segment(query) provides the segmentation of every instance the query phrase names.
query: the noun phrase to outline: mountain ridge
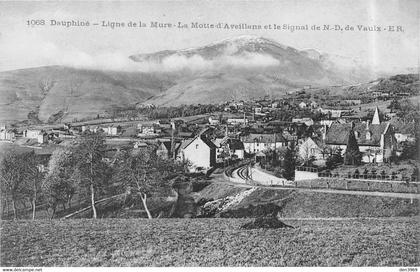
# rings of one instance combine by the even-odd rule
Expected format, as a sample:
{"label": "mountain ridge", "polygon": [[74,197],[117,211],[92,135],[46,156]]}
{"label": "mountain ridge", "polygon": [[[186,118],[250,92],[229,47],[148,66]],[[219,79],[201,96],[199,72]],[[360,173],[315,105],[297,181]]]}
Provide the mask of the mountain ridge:
{"label": "mountain ridge", "polygon": [[[313,49],[298,50],[266,38],[248,35],[231,38],[198,47],[178,50],[167,50],[146,54],[135,54],[126,57],[136,63],[149,65],[157,69],[142,71],[111,71],[55,66],[32,68],[0,72],[0,122],[22,121],[35,116],[42,122],[47,122],[51,116],[62,116],[61,121],[66,121],[109,114],[115,107],[124,107],[142,103],[151,103],[163,106],[174,106],[184,104],[205,104],[225,102],[234,99],[252,99],[270,94],[273,97],[285,95],[288,90],[298,89],[308,85],[315,87],[352,85],[374,79],[366,79],[367,72],[349,59],[349,67],[342,68],[335,64],[328,55]],[[43,94],[39,87],[40,82],[47,79],[55,82],[50,91]]]}

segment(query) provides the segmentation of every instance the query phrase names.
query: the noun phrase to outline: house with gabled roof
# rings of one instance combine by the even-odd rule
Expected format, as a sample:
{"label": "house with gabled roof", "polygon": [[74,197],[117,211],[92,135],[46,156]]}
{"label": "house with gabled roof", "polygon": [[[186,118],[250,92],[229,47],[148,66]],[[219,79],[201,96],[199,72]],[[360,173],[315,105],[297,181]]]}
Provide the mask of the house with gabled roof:
{"label": "house with gabled roof", "polygon": [[381,122],[378,109],[376,108],[374,116],[371,123],[370,121],[358,123],[333,123],[325,135],[325,144],[333,148],[341,147],[343,154],[345,152],[349,135],[350,132],[354,133],[360,150],[362,153],[362,161],[367,163],[372,162],[384,162],[396,151],[397,143],[394,133],[394,127],[388,122]]}
{"label": "house with gabled roof", "polygon": [[317,160],[324,159],[324,156],[321,143],[318,139],[309,137],[305,138],[307,139],[303,139],[299,142],[298,149],[298,155],[303,161],[307,161],[308,160],[312,157]]}
{"label": "house with gabled roof", "polygon": [[[178,152],[181,145],[181,143],[180,142],[164,141],[159,141],[158,146],[156,150],[156,154],[161,157],[165,159],[169,159],[175,157]],[[173,147],[171,146],[174,145]]]}
{"label": "house with gabled roof", "polygon": [[215,143],[216,149],[216,162],[219,163],[223,162],[223,153],[226,151],[230,159],[234,157],[238,159],[243,159],[244,157],[244,144],[238,139],[233,138],[228,136],[226,136],[222,138],[217,138],[213,140],[214,145]]}
{"label": "house with gabled roof", "polygon": [[306,125],[307,126],[312,126],[314,123],[313,119],[308,117],[304,117],[306,118],[292,118],[292,123],[301,123]]}
{"label": "house with gabled roof", "polygon": [[207,170],[214,166],[216,162],[216,148],[215,144],[211,141],[203,134],[197,134],[194,138],[186,140],[181,144],[178,158],[183,161],[187,161],[191,164],[189,167],[190,171],[196,171]]}
{"label": "house with gabled roof", "polygon": [[247,153],[254,154],[258,152],[263,151],[274,150],[281,147],[286,146],[288,141],[279,133],[269,134],[252,133],[241,138],[242,143],[243,141],[244,148]]}
{"label": "house with gabled roof", "polygon": [[306,103],[302,101],[302,102],[298,104],[299,108],[303,109],[307,108],[307,103]]}
{"label": "house with gabled roof", "polygon": [[7,129],[5,128],[0,130],[0,140],[13,141],[15,140],[15,131],[11,129]]}

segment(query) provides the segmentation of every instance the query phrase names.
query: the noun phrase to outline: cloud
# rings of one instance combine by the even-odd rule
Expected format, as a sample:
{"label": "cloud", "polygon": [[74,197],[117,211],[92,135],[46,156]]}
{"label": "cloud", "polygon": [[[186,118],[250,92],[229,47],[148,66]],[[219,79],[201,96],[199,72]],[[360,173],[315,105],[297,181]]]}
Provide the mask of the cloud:
{"label": "cloud", "polygon": [[191,56],[187,56],[180,54],[176,54],[163,58],[160,62],[150,61],[146,61],[138,62],[137,69],[145,69],[152,72],[153,70],[170,72],[173,71],[188,70],[192,71],[215,70],[222,68],[262,68],[281,65],[280,61],[266,54],[254,53],[247,53],[237,54],[239,55],[221,54],[221,55],[211,59],[204,59],[201,55],[195,54]]}
{"label": "cloud", "polygon": [[8,52],[0,57],[0,70],[8,70],[51,65],[60,65],[81,68],[105,70],[150,72],[159,71],[170,72],[184,70],[197,71],[210,70],[214,70],[227,67],[232,68],[261,68],[280,65],[278,60],[268,55],[257,53],[244,52],[239,53],[238,48],[233,45],[229,46],[216,57],[211,59],[207,59],[198,54],[187,56],[183,55],[182,52],[165,57],[159,62],[151,61],[135,62],[128,57],[129,53],[120,51],[98,51],[91,54],[71,45],[59,46],[55,43],[33,34],[29,33],[26,35],[0,35],[0,52]]}
{"label": "cloud", "polygon": [[174,72],[184,70],[196,71],[213,70],[229,67],[234,68],[261,68],[281,65],[278,60],[268,55],[253,53],[245,53],[238,55],[228,55],[222,54],[221,56],[211,59],[206,59],[197,54],[191,56],[187,56],[179,54],[174,54],[163,58],[160,62],[154,61],[146,61],[136,62],[132,60],[126,55],[120,52],[114,52],[91,55],[81,52],[69,52],[61,58],[61,65],[70,66],[80,68],[85,68],[107,70],[135,71],[148,72],[154,72],[158,71],[169,72]]}

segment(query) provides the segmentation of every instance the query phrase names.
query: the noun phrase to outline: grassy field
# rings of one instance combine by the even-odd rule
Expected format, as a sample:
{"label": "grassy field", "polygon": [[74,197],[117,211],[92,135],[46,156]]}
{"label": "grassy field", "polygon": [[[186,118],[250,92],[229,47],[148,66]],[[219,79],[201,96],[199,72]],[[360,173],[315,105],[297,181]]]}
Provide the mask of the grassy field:
{"label": "grassy field", "polygon": [[[270,188],[260,188],[252,193],[238,204],[230,208],[231,210],[227,216],[238,217],[248,217],[253,216],[251,212],[246,210],[250,205],[257,206],[272,203],[280,207],[280,211],[279,216],[289,218],[316,218],[320,217],[325,218],[343,217],[347,218],[352,217],[401,217],[416,216],[420,215],[420,201],[416,199],[393,198],[389,197],[357,195],[350,195],[318,192],[314,191],[310,192],[300,192],[294,189],[286,190],[270,190]],[[200,198],[211,199],[219,199],[228,196],[232,196],[245,190],[245,188],[241,188],[225,184],[211,184],[198,193],[196,197],[197,202]]]}
{"label": "grassy field", "polygon": [[289,220],[285,222],[296,229],[258,230],[243,230],[239,227],[251,219],[157,219],[153,220],[137,219],[70,220],[50,221],[1,221],[1,266],[419,266],[419,218],[394,218],[392,219],[322,220]]}

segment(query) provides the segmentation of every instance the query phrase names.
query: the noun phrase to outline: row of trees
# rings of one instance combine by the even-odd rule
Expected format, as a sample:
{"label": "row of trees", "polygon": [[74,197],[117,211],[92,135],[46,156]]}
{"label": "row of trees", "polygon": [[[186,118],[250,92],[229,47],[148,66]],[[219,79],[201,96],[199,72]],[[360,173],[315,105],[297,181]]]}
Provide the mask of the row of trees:
{"label": "row of trees", "polygon": [[29,200],[32,210],[32,217],[34,220],[36,209],[37,201],[39,198],[40,186],[43,176],[40,170],[37,166],[37,160],[34,152],[26,153],[21,153],[16,150],[11,150],[5,154],[0,165],[0,182],[2,195],[2,199],[6,201],[6,205],[9,205],[8,199],[10,199],[14,217],[17,218],[17,202],[21,200],[25,201]]}
{"label": "row of trees", "polygon": [[223,107],[218,105],[212,104],[199,104],[197,105],[185,105],[170,107],[148,107],[138,108],[132,107],[118,108],[114,108],[110,113],[112,118],[122,117],[131,118],[135,118],[141,116],[146,116],[150,119],[161,119],[182,117],[210,113],[223,110]]}
{"label": "row of trees", "polygon": [[276,176],[283,177],[289,180],[293,180],[295,175],[295,167],[297,163],[297,157],[295,145],[293,143],[286,147],[275,150],[269,150],[265,152],[265,156],[261,161],[260,159],[260,164],[263,168],[268,169],[274,172]]}
{"label": "row of trees", "polygon": [[80,199],[90,203],[93,218],[98,218],[96,203],[102,197],[124,194],[130,195],[132,198],[140,200],[149,218],[153,217],[147,205],[147,198],[156,194],[168,194],[173,189],[171,181],[175,177],[181,175],[185,172],[185,164],[163,159],[157,156],[154,148],[150,147],[134,151],[133,149],[117,152],[110,160],[106,156],[106,148],[103,136],[99,134],[86,132],[71,145],[54,151],[49,162],[48,171],[44,174],[39,171],[37,159],[34,153],[19,153],[14,150],[9,151],[1,162],[0,169],[2,192],[5,199],[11,200],[15,219],[19,218],[15,204],[19,201],[27,199],[31,200],[33,211],[32,218],[35,219],[36,207],[40,204],[46,205],[47,209],[52,210],[51,218],[53,218],[59,205],[70,207],[75,195]]}

